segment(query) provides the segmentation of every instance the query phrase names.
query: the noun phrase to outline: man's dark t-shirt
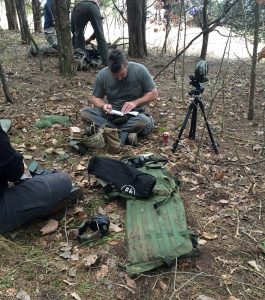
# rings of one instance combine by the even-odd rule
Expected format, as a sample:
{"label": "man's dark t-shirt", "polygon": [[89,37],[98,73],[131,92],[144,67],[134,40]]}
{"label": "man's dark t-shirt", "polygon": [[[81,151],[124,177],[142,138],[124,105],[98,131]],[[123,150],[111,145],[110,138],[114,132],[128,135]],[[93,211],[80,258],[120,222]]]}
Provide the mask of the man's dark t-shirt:
{"label": "man's dark t-shirt", "polygon": [[10,142],[9,138],[5,132],[2,129],[1,124],[0,126],[0,198],[4,193],[6,189],[8,186],[8,181],[13,182],[15,182],[19,180],[23,174],[24,173],[24,169],[23,156],[14,150],[10,144]]}
{"label": "man's dark t-shirt", "polygon": [[[103,99],[106,95],[107,102],[111,104],[114,109],[120,111],[124,103],[128,101],[132,101],[141,97],[148,92],[152,91],[156,86],[150,74],[146,68],[142,65],[134,62],[128,62],[128,72],[126,78],[120,81],[114,78],[109,68],[107,67],[99,71],[96,77],[96,80],[93,92],[93,96]],[[137,107],[136,110],[141,110],[143,107]]]}

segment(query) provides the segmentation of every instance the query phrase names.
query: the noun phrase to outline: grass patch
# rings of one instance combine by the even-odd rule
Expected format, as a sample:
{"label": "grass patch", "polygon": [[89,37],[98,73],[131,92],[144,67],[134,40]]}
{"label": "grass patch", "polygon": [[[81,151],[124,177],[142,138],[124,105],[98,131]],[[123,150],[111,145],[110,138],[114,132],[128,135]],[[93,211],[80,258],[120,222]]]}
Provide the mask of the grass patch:
{"label": "grass patch", "polygon": [[68,116],[54,115],[45,115],[47,116],[43,116],[41,119],[37,120],[35,126],[40,129],[44,129],[45,128],[50,127],[54,124],[60,124],[66,126],[64,127],[68,127],[70,124],[70,119]]}
{"label": "grass patch", "polygon": [[9,288],[13,287],[13,278],[9,275],[7,275],[1,278],[0,279],[0,290],[8,289]]}

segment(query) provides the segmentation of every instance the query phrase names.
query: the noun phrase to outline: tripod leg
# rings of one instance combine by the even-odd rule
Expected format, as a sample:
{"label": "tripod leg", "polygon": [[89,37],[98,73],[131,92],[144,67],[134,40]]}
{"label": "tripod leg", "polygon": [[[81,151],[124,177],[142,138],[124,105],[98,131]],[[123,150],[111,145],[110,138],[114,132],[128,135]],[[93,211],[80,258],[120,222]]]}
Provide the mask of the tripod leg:
{"label": "tripod leg", "polygon": [[212,148],[213,148],[215,153],[218,154],[218,150],[217,145],[214,139],[211,127],[210,126],[205,113],[204,106],[202,102],[203,101],[199,101],[199,105],[202,112],[203,117],[207,128],[210,139],[212,144]]}
{"label": "tripod leg", "polygon": [[195,140],[196,130],[197,114],[197,106],[195,101],[193,104],[192,102],[193,108],[191,120],[191,125],[189,135],[189,139]]}
{"label": "tripod leg", "polygon": [[194,106],[193,107],[193,103],[191,103],[188,108],[186,115],[182,124],[177,138],[175,142],[172,147],[172,151],[173,153],[175,152],[180,140],[184,130],[187,124],[189,118]]}

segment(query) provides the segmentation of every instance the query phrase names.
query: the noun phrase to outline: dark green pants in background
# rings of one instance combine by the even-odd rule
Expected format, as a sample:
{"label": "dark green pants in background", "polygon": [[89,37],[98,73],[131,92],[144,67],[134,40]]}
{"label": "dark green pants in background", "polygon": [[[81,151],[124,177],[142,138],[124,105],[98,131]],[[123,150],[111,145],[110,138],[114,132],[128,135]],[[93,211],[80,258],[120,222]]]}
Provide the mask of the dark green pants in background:
{"label": "dark green pants in background", "polygon": [[71,16],[71,29],[73,36],[73,46],[75,50],[79,48],[85,51],[85,42],[84,31],[87,24],[89,20],[93,28],[94,32],[98,45],[98,49],[100,53],[103,65],[107,65],[108,61],[108,46],[104,36],[103,26],[102,19],[98,5],[96,3],[88,1],[83,1],[76,5],[73,9]]}

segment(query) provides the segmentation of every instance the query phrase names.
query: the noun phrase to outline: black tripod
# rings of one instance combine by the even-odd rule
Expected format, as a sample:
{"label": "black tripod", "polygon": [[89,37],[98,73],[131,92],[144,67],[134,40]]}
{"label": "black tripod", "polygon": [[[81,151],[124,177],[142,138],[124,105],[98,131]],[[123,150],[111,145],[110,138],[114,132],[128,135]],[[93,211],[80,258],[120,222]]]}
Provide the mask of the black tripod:
{"label": "black tripod", "polygon": [[213,134],[206,116],[204,108],[204,105],[201,99],[201,94],[203,93],[204,89],[201,84],[193,75],[190,75],[189,77],[191,81],[190,82],[191,85],[195,87],[195,89],[191,90],[188,94],[194,97],[194,98],[190,104],[187,111],[185,118],[180,129],[180,131],[176,140],[172,147],[172,152],[174,153],[175,152],[187,123],[189,118],[192,112],[191,120],[191,123],[189,135],[189,139],[195,140],[196,131],[197,113],[198,108],[200,108],[204,119],[213,148],[215,153],[218,154],[217,144],[216,144],[214,139]]}

